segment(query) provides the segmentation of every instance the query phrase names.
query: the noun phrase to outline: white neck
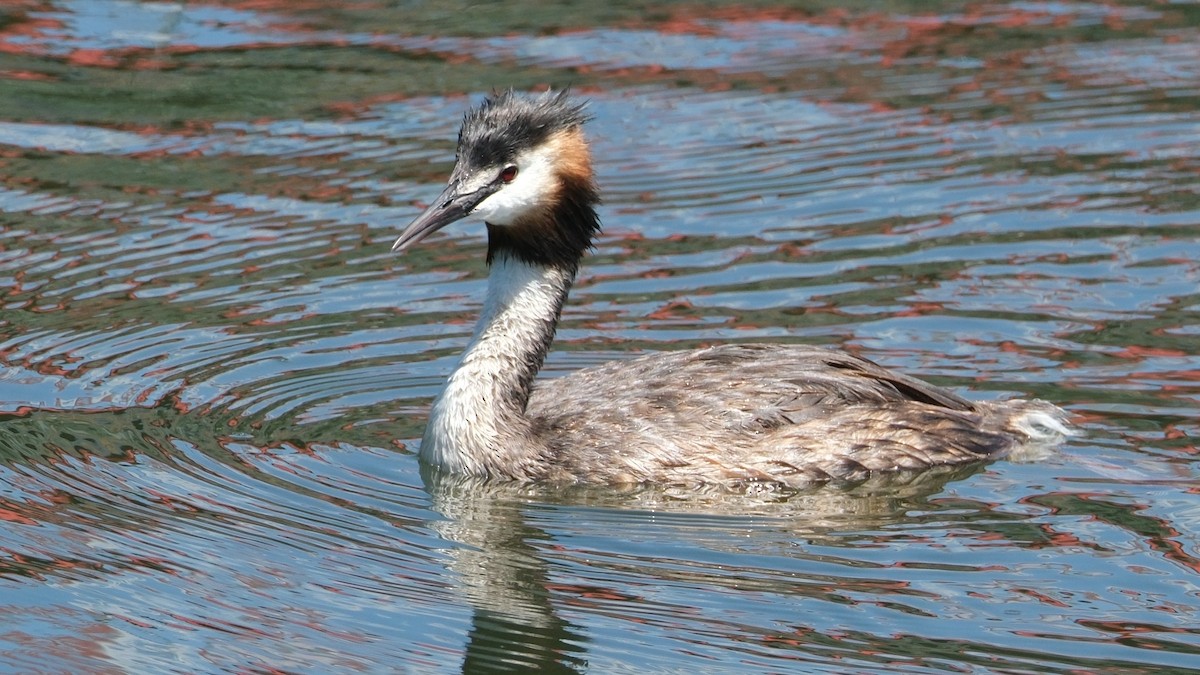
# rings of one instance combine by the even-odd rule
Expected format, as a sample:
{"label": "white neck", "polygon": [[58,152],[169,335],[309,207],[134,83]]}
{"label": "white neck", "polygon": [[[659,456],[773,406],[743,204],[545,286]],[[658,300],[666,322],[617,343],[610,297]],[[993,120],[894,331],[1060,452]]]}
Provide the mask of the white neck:
{"label": "white neck", "polygon": [[574,277],[573,269],[529,264],[501,254],[492,263],[485,305],[471,342],[432,408],[419,454],[425,461],[453,472],[477,475],[512,474],[523,465],[532,467],[536,464],[534,455],[543,449],[533,437],[525,411],[530,389],[552,340],[562,306]]}

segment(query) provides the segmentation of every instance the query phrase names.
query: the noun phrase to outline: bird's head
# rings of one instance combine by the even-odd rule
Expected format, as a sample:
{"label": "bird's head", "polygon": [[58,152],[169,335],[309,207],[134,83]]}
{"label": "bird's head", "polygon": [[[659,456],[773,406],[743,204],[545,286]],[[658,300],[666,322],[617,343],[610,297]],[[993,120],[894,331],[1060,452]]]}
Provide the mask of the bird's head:
{"label": "bird's head", "polygon": [[548,92],[536,97],[524,97],[508,91],[486,99],[482,104],[466,113],[459,135],[455,166],[441,195],[402,232],[392,249],[401,252],[444,226],[471,215],[487,223],[489,235],[489,262],[500,253],[538,264],[576,261],[589,246],[600,225],[593,209],[598,202],[589,149],[581,128],[587,119],[582,105],[572,102],[565,92]]}

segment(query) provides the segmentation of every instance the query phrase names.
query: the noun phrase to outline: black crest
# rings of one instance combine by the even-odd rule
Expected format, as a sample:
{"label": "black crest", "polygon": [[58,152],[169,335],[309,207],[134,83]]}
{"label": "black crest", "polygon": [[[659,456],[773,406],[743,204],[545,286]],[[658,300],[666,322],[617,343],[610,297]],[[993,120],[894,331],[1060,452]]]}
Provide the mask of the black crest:
{"label": "black crest", "polygon": [[555,133],[580,126],[589,119],[582,103],[573,103],[566,91],[548,91],[537,97],[523,97],[509,90],[491,96],[465,114],[458,141],[458,161],[474,168],[492,167],[511,160],[521,151],[538,146]]}

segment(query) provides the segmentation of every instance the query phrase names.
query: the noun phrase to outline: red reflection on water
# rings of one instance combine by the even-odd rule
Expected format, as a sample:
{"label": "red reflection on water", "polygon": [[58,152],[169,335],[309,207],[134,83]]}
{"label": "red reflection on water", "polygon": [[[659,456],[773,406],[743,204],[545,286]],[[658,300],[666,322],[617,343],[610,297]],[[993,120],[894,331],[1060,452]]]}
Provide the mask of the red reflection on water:
{"label": "red reflection on water", "polygon": [[26,1],[16,0],[12,2],[6,2],[7,23],[0,32],[0,53],[31,55],[41,55],[47,52],[46,43],[50,41],[46,34],[61,30],[65,27],[60,21],[44,17],[35,18],[30,16],[30,12],[47,12],[53,9],[53,4],[46,2]]}

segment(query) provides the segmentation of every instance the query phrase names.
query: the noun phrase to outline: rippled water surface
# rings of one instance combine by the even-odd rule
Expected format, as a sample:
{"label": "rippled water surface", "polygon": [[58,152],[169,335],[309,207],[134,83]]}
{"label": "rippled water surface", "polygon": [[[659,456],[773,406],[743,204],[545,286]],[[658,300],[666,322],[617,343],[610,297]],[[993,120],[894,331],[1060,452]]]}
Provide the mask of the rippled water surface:
{"label": "rippled water surface", "polygon": [[[1190,2],[985,2],[601,5],[543,10],[539,4],[23,1],[0,3],[0,669],[13,672],[832,672],[1200,672],[1200,189],[1200,5]],[[1085,432],[1051,457],[820,489],[772,499],[643,490],[545,491],[466,481],[423,471],[415,456],[428,404],[467,340],[485,283],[483,229],[461,223],[399,258],[388,246],[448,173],[461,112],[492,88],[570,86],[589,99],[606,230],[580,275],[547,375],[635,353],[744,339],[838,346],[981,399],[1036,395],[1069,409]]]}

